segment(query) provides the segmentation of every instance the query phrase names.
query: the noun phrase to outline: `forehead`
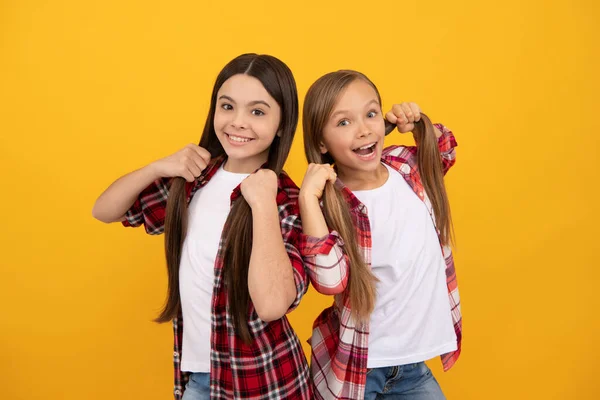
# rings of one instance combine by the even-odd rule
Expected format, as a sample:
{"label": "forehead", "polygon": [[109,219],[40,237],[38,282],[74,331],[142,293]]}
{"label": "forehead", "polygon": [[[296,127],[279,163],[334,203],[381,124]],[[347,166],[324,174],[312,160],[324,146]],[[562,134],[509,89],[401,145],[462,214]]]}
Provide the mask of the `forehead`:
{"label": "forehead", "polygon": [[248,75],[238,74],[231,77],[224,82],[217,94],[217,98],[223,95],[225,95],[233,99],[237,102],[241,102],[243,103],[252,101],[261,100],[268,102],[270,104],[276,103],[274,99],[269,94],[262,84],[258,79]]}
{"label": "forehead", "polygon": [[337,99],[333,112],[339,109],[342,110],[349,110],[363,107],[372,100],[378,101],[378,97],[376,92],[370,84],[362,79],[356,79],[347,86]]}

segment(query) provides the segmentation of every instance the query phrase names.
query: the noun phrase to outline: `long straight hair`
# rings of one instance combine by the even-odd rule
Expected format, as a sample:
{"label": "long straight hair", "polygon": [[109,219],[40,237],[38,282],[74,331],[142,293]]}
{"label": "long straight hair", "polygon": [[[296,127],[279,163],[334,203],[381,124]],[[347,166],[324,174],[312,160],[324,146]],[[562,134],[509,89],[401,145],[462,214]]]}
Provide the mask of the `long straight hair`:
{"label": "long straight hair", "polygon": [[[356,229],[346,200],[339,188],[328,181],[323,195],[324,211],[326,221],[329,227],[337,231],[343,239],[350,265],[349,288],[347,293],[354,318],[361,322],[367,322],[374,307],[376,294],[375,284],[376,279],[367,265],[359,249],[356,236]],[[343,70],[327,74],[318,79],[309,89],[305,99],[303,112],[304,148],[308,163],[336,163],[329,153],[321,154],[320,145],[323,140],[323,130],[342,92],[353,82],[359,78],[373,87],[381,105],[381,98],[378,90],[371,80],[359,71]],[[425,115],[416,126],[414,134],[418,145],[418,166],[425,189],[431,201],[436,220],[436,224],[441,233],[442,243],[447,244],[451,239],[451,221],[450,210],[443,179],[443,173],[434,129],[429,119]]]}
{"label": "long straight hair", "polygon": [[[224,156],[225,152],[215,132],[214,119],[218,92],[224,82],[235,75],[242,74],[257,78],[281,108],[281,118],[277,133],[270,147],[266,167],[279,175],[290,151],[298,120],[298,98],[295,80],[291,71],[282,61],[269,55],[243,54],[230,61],[217,76],[212,93],[209,111],[199,145],[209,151],[212,158]],[[248,270],[252,246],[252,215],[250,207],[243,197],[239,197],[233,204],[225,224],[224,235],[225,240],[224,261],[224,281],[228,296],[228,307],[233,318],[236,333],[247,343],[252,339],[248,325],[250,298],[248,287]],[[182,248],[187,228],[187,194],[185,188],[186,183],[185,179],[178,177],[173,179],[169,192],[167,204],[165,226],[165,247],[168,275],[168,294],[164,307],[156,321],[167,322],[176,317],[180,309],[179,270]]]}

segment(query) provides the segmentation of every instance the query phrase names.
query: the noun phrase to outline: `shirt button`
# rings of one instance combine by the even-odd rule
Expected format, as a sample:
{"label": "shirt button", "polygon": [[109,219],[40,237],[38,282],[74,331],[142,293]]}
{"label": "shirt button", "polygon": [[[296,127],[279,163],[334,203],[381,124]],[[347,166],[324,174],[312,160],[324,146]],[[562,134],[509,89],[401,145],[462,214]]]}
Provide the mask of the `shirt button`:
{"label": "shirt button", "polygon": [[173,351],[173,356],[176,357],[180,356],[179,355],[179,353],[175,351],[174,353]]}
{"label": "shirt button", "polygon": [[176,395],[180,395],[183,393],[179,390],[175,390],[174,394]]}

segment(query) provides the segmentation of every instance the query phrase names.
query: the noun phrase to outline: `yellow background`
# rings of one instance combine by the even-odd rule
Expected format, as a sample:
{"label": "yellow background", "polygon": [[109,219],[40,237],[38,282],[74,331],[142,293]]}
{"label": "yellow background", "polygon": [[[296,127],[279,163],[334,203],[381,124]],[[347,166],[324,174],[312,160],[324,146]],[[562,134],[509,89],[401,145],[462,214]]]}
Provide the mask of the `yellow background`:
{"label": "yellow background", "polygon": [[[599,115],[599,7],[597,1],[441,1],[211,1],[60,1],[4,0],[0,2],[0,169],[1,173],[0,262],[0,399],[170,399],[172,386],[171,327],[150,322],[163,302],[166,280],[161,238],[92,220],[91,209],[96,196],[117,177],[199,139],[214,78],[227,61],[243,52],[265,52],[283,59],[295,73],[302,99],[310,83],[326,72],[342,68],[354,68],[368,74],[381,89],[386,109],[394,102],[415,101],[434,119],[452,127],[459,141],[458,162],[447,178],[458,241],[456,259],[464,312],[464,347],[461,359],[449,373],[442,373],[438,360],[430,363],[449,399],[600,399],[600,352],[598,232]],[[331,301],[311,291],[291,319],[303,342],[308,336],[313,318]],[[286,168],[299,185],[305,166],[300,129]],[[389,143],[408,140],[395,134]]]}

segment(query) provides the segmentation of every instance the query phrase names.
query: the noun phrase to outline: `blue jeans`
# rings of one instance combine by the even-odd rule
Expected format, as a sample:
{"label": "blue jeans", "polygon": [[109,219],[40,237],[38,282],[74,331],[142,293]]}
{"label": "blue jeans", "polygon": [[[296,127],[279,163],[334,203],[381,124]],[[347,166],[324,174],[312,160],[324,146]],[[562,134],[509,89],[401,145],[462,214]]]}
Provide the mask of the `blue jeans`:
{"label": "blue jeans", "polygon": [[364,400],[446,400],[438,383],[427,366],[424,362],[417,363],[391,367],[374,368],[368,369]]}
{"label": "blue jeans", "polygon": [[192,373],[186,386],[182,400],[210,400],[210,373]]}

